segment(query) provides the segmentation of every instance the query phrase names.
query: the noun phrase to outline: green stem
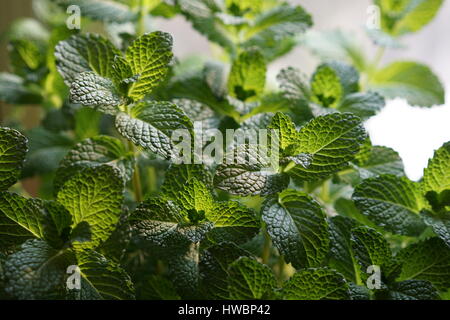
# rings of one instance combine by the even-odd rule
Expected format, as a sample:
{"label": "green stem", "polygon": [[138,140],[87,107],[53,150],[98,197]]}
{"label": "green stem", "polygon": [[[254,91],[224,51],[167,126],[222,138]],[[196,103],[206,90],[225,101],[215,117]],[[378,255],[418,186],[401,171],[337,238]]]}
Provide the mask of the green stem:
{"label": "green stem", "polygon": [[365,81],[363,88],[366,88],[373,78],[384,55],[385,51],[385,47],[379,47],[376,52],[374,59],[367,69],[367,73]]}
{"label": "green stem", "polygon": [[146,18],[149,11],[149,4],[148,0],[142,0],[140,1],[139,10],[139,14],[138,18],[137,25],[136,33],[138,37],[144,34],[146,30]]}
{"label": "green stem", "polygon": [[326,203],[328,203],[330,200],[330,180],[326,180],[322,185],[320,196],[321,200]]}
{"label": "green stem", "polygon": [[263,230],[264,238],[264,242],[263,249],[261,257],[262,261],[264,264],[268,264],[271,252],[271,239],[265,227]]}
{"label": "green stem", "polygon": [[[142,189],[140,178],[140,172],[139,167],[137,161],[135,161],[132,179],[132,183],[135,200],[138,202],[143,202]],[[128,145],[129,149],[133,154],[136,160],[136,149],[133,143],[129,141],[128,140]]]}

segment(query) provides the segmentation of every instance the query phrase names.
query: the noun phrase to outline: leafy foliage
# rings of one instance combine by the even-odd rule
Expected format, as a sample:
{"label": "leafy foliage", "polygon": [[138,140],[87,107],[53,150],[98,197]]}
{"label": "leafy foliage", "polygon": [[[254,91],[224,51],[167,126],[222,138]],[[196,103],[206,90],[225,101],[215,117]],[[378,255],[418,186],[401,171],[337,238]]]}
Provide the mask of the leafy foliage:
{"label": "leafy foliage", "polygon": [[[363,52],[353,36],[338,30],[326,32],[309,31],[313,19],[302,7],[275,0],[179,0],[175,1],[51,0],[35,2],[35,14],[43,23],[31,18],[13,25],[9,33],[11,72],[0,72],[0,100],[16,106],[34,104],[41,124],[27,131],[14,111],[0,128],[0,297],[10,299],[206,299],[407,300],[450,299],[450,143],[445,143],[430,160],[419,183],[406,178],[399,153],[387,147],[372,145],[363,123],[383,109],[386,99],[400,97],[417,106],[429,107],[444,103],[445,93],[440,81],[427,65],[410,61],[398,61],[379,67],[382,51],[400,46],[403,35],[419,31],[435,17],[443,1],[374,0],[381,10],[381,29],[367,32],[379,50],[374,60]],[[196,58],[174,59],[172,35],[161,31],[149,32],[148,17],[159,16],[169,18],[179,14],[188,19],[196,30],[214,44],[221,62]],[[311,75],[302,74],[302,66],[282,68],[277,77],[279,90],[272,85],[269,64],[301,44],[322,59]],[[83,31],[69,31],[66,27],[66,7],[73,4],[83,11]],[[92,21],[102,26],[103,35],[83,32]]]}

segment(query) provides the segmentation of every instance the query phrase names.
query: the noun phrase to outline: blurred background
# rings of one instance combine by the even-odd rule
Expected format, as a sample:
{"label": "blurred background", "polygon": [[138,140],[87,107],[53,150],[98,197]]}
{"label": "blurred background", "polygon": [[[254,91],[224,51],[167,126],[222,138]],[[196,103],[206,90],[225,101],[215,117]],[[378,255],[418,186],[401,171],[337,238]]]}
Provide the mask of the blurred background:
{"label": "blurred background", "polygon": [[[428,108],[411,107],[403,100],[398,99],[389,101],[386,107],[376,116],[371,118],[366,124],[373,144],[391,147],[399,153],[404,162],[407,175],[413,180],[421,179],[423,169],[434,150],[450,139],[450,42],[447,37],[450,32],[450,2],[446,1],[434,21],[418,33],[406,36],[404,40],[405,49],[387,50],[382,62],[387,63],[394,60],[412,60],[428,64],[439,77],[446,88],[448,101],[445,105]],[[372,4],[372,0],[289,0],[293,4],[299,4],[312,14],[314,21],[313,30],[322,31],[332,30],[337,28],[351,33],[364,48],[366,52],[376,54],[363,29],[368,18],[368,7]],[[177,17],[169,20],[157,19],[151,22],[153,27],[173,34],[175,55],[181,58],[194,54],[211,56],[213,52],[206,39],[196,32],[183,17]],[[6,45],[3,34],[13,20],[19,17],[32,17],[31,0],[18,0],[10,1],[2,0],[0,14],[0,71],[6,71],[8,66]],[[302,47],[298,47],[293,52],[272,64],[269,70],[268,81],[274,85],[275,76],[280,69],[286,66],[295,66],[307,74],[312,73],[319,61]],[[24,120],[27,126],[32,127],[40,120],[33,107],[25,107]],[[0,103],[0,120],[6,116],[10,107]]]}

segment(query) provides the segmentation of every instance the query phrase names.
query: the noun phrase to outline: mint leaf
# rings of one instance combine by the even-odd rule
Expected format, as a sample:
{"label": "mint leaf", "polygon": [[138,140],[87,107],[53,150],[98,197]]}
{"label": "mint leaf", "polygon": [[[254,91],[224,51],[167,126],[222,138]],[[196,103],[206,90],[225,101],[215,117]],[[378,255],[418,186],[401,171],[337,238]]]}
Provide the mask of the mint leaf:
{"label": "mint leaf", "polygon": [[298,132],[295,125],[291,119],[291,118],[280,112],[277,112],[272,118],[267,128],[268,130],[273,129],[278,131],[278,137],[279,145],[282,151],[285,151],[289,146],[298,143]]}
{"label": "mint leaf", "polygon": [[199,264],[199,243],[191,243],[185,247],[177,248],[173,254],[168,259],[169,276],[172,280],[172,282],[177,290],[183,298],[192,298],[196,296],[198,289],[200,279]]}
{"label": "mint leaf", "polygon": [[55,48],[55,55],[57,67],[59,72],[68,86],[73,82],[80,73],[92,71],[102,77],[109,78],[113,78],[113,65],[115,56],[121,56],[121,52],[108,40],[99,35],[91,34],[75,35],[66,40],[59,42]]}
{"label": "mint leaf", "polygon": [[267,61],[271,61],[278,57],[283,55],[292,48],[292,38],[300,34],[312,26],[312,20],[310,15],[300,6],[293,6],[286,4],[282,4],[258,15],[250,27],[245,34],[246,39],[241,45],[245,47],[251,47],[255,46],[262,49]]}
{"label": "mint leaf", "polygon": [[133,107],[130,115],[123,113],[119,113],[116,118],[115,124],[117,129],[121,135],[130,140],[135,144],[149,150],[166,158],[170,158],[172,154],[173,144],[171,139],[174,131],[178,129],[183,129],[190,133],[192,129],[192,124],[185,114],[175,104],[168,102],[162,102],[150,101],[138,104]]}
{"label": "mint leaf", "polygon": [[339,76],[336,72],[331,66],[325,64],[320,66],[319,66],[312,77],[311,81],[312,101],[325,107],[329,107],[336,108],[340,101],[343,95],[343,88],[341,84]]}
{"label": "mint leaf", "polygon": [[285,283],[281,292],[283,299],[290,300],[346,300],[350,298],[348,285],[342,275],[331,269],[325,268],[311,268],[309,269],[304,269],[297,272]]}
{"label": "mint leaf", "polygon": [[352,160],[366,137],[365,131],[359,118],[349,113],[335,113],[318,117],[312,120],[300,129],[298,141],[294,154],[305,153],[313,156],[311,164],[306,168],[298,164],[288,172],[297,178],[308,181],[324,178],[346,166],[348,162]]}
{"label": "mint leaf", "polygon": [[243,51],[233,63],[231,69],[228,80],[228,89],[231,95],[232,96],[242,101],[251,101],[256,99],[263,93],[266,79],[266,65],[264,57],[258,49],[250,49],[249,50]]}
{"label": "mint leaf", "polygon": [[384,97],[379,94],[375,92],[369,92],[365,93],[353,93],[344,97],[339,106],[339,110],[342,112],[349,112],[354,114],[362,118],[362,119],[366,119],[374,115],[379,111],[385,106],[385,101]]}
{"label": "mint leaf", "polygon": [[78,266],[81,272],[81,290],[74,289],[70,294],[73,298],[81,300],[117,300],[134,299],[134,289],[130,278],[122,268],[117,264],[108,260],[100,254],[91,250],[87,250],[77,253],[77,258]]}
{"label": "mint leaf", "polygon": [[434,191],[440,194],[442,191],[450,189],[450,142],[446,142],[442,147],[435,151],[433,158],[429,160],[428,165],[424,170],[423,183],[422,181],[423,191],[426,193],[430,191]]}
{"label": "mint leaf", "polygon": [[128,48],[126,52],[126,58],[131,68],[133,75],[138,75],[138,80],[130,85],[128,92],[128,96],[136,101],[141,99],[163,80],[168,70],[168,64],[172,58],[172,38],[170,34],[159,31],[144,35],[135,40]]}
{"label": "mint leaf", "polygon": [[413,62],[395,62],[382,69],[377,71],[374,76],[371,83],[371,89],[378,92],[386,98],[395,98],[397,97],[406,99],[410,105],[425,107],[430,107],[434,105],[442,105],[445,101],[445,94],[443,86],[438,78],[427,66]]}
{"label": "mint leaf", "polygon": [[376,0],[375,3],[381,7],[381,23],[383,30],[394,36],[398,36],[419,31],[434,18],[443,3],[443,0],[431,0],[427,1],[423,0],[414,1],[410,0],[400,2],[393,0]]}
{"label": "mint leaf", "polygon": [[374,223],[388,231],[403,235],[417,236],[426,228],[420,217],[420,211],[426,207],[426,202],[423,196],[420,188],[420,184],[411,181],[405,177],[399,177],[391,175],[381,175],[381,176],[364,180],[361,184],[356,187],[354,192],[352,198],[359,210],[365,215]]}
{"label": "mint leaf", "polygon": [[168,169],[165,174],[165,179],[163,184],[161,188],[164,194],[171,195],[175,199],[177,198],[177,194],[182,191],[185,187],[185,183],[190,180],[194,178],[201,182],[206,186],[212,186],[212,178],[211,174],[206,167],[200,164],[184,165],[178,165],[172,164]]}
{"label": "mint leaf", "polygon": [[348,280],[356,283],[359,276],[359,270],[353,252],[351,244],[351,230],[360,225],[356,220],[342,216],[336,216],[328,219],[330,234],[330,257],[329,266],[341,273]]}
{"label": "mint leaf", "polygon": [[367,270],[369,266],[375,265],[380,267],[383,273],[383,278],[390,275],[392,263],[392,253],[388,243],[384,238],[382,234],[369,227],[362,226],[351,229],[351,247],[357,262],[359,264],[361,277],[365,282],[369,276]]}
{"label": "mint leaf", "polygon": [[449,248],[450,246],[450,213],[448,212],[442,213],[437,215],[427,211],[421,213],[421,215],[424,221],[427,225],[432,227],[433,231],[446,243]]}
{"label": "mint leaf", "polygon": [[103,165],[109,165],[118,169],[125,180],[130,180],[133,172],[133,165],[134,161],[132,156],[126,149],[122,142],[115,138],[107,136],[97,136],[95,137],[86,139],[76,144],[72,150],[70,150],[60,163],[54,182],[55,189],[59,190],[64,183],[66,181],[76,172],[85,167],[95,167]]}
{"label": "mint leaf", "polygon": [[431,238],[421,242],[413,244],[401,250],[397,256],[402,263],[402,268],[398,281],[408,280],[425,280],[431,282],[435,288],[441,291],[444,291],[450,288],[450,251],[443,241],[438,238]]}
{"label": "mint leaf", "polygon": [[123,191],[124,183],[116,169],[107,165],[95,167],[87,167],[73,175],[61,188],[57,195],[57,201],[60,203],[68,210],[72,217],[72,227],[75,227],[81,223],[88,224],[91,237],[91,241],[80,243],[76,241],[74,246],[81,248],[94,248],[107,239],[113,231],[119,219],[123,198]]}
{"label": "mint leaf", "polygon": [[227,299],[231,296],[228,291],[228,279],[230,275],[228,271],[228,266],[240,257],[249,256],[250,253],[240,248],[232,243],[222,243],[208,248],[201,256],[200,263],[201,279],[201,289],[206,296],[215,298],[216,299]]}
{"label": "mint leaf", "polygon": [[42,97],[39,93],[32,90],[27,87],[24,79],[16,75],[4,72],[0,72],[0,101],[12,104],[32,104],[41,103]]}
{"label": "mint leaf", "polygon": [[64,9],[71,5],[75,5],[79,6],[81,11],[83,15],[93,20],[99,20],[107,22],[123,23],[136,20],[137,15],[135,12],[131,11],[129,7],[117,1],[105,0],[55,0],[56,4],[57,3]]}
{"label": "mint leaf", "polygon": [[254,195],[266,195],[278,192],[286,188],[289,182],[289,177],[285,174],[277,174],[270,166],[272,165],[264,157],[259,154],[260,149],[254,145],[239,146],[225,156],[225,159],[231,158],[232,154],[234,159],[233,163],[227,164],[228,163],[221,164],[217,167],[214,178],[214,183],[215,187],[226,191],[231,194],[243,196]]}
{"label": "mint leaf", "polygon": [[273,296],[273,291],[276,285],[276,281],[272,270],[267,266],[260,263],[254,259],[246,257],[241,257],[230,265],[228,269],[229,276],[228,279],[228,288],[231,299],[239,300],[268,299]]}
{"label": "mint leaf", "polygon": [[64,297],[65,286],[66,268],[73,263],[73,258],[69,251],[61,250],[55,250],[43,241],[35,239],[27,241],[22,245],[20,250],[8,256],[4,264],[5,290],[8,294],[18,299],[60,299]]}
{"label": "mint leaf", "polygon": [[69,97],[72,103],[80,104],[82,105],[91,107],[99,111],[109,114],[114,115],[119,112],[118,106],[123,103],[114,86],[111,80],[99,76],[92,72],[84,72],[75,78],[70,87],[70,95]]}
{"label": "mint leaf", "polygon": [[378,292],[376,292],[376,298],[382,300],[440,300],[438,291],[434,287],[430,282],[421,280],[408,280],[400,282],[394,283],[393,285],[389,286],[389,290]]}
{"label": "mint leaf", "polygon": [[28,150],[27,145],[27,139],[19,132],[13,129],[0,127],[0,164],[2,169],[0,171],[0,190],[5,190],[17,182],[20,176],[25,157]]}
{"label": "mint leaf", "polygon": [[325,258],[329,249],[329,239],[328,226],[325,215],[319,204],[307,195],[299,191],[290,190],[286,190],[278,195],[267,198],[263,204],[262,209],[262,219],[266,224],[267,230],[271,237],[274,245],[284,257],[287,263],[292,263],[294,267],[299,268],[319,266]]}

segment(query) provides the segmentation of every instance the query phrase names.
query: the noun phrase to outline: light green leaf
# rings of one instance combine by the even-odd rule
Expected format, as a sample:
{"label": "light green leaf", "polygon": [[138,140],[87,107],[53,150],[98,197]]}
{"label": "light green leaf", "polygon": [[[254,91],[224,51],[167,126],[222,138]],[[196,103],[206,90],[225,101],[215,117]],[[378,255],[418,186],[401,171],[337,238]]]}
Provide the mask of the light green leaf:
{"label": "light green leaf", "polygon": [[327,107],[336,108],[338,105],[343,95],[343,90],[339,76],[336,72],[331,66],[325,64],[318,67],[311,80],[312,101],[322,106]]}
{"label": "light green leaf", "polygon": [[74,290],[69,293],[73,298],[81,300],[127,300],[134,299],[134,289],[130,278],[122,268],[117,264],[108,260],[100,254],[91,250],[87,250],[77,253],[77,264],[81,272],[81,290]]}
{"label": "light green leaf", "polygon": [[205,166],[200,164],[195,164],[185,165],[187,164],[178,165],[172,164],[166,172],[165,175],[165,179],[163,184],[161,187],[163,193],[171,196],[175,199],[177,198],[177,194],[182,191],[185,187],[186,182],[194,178],[201,182],[208,187],[212,185],[212,176]]}
{"label": "light green leaf", "polygon": [[266,75],[266,65],[264,57],[258,49],[249,49],[242,52],[233,63],[231,69],[228,80],[228,89],[232,97],[234,97],[242,101],[252,101],[258,98],[263,93],[265,85]]}
{"label": "light green leaf", "polygon": [[55,49],[55,57],[58,70],[68,86],[72,85],[71,84],[80,73],[92,71],[102,77],[109,78],[113,78],[113,65],[115,56],[121,56],[121,52],[108,40],[99,35],[93,34],[84,34],[82,35],[75,35],[58,43]]}
{"label": "light green leaf", "polygon": [[324,178],[346,166],[349,161],[351,161],[359,150],[366,137],[365,131],[359,118],[349,113],[334,113],[317,117],[301,128],[299,135],[299,141],[294,154],[305,153],[313,156],[312,163],[306,168],[298,164],[292,169],[288,173],[300,179],[309,181]]}
{"label": "light green leaf", "polygon": [[171,140],[173,132],[178,129],[182,129],[187,131],[187,133],[191,133],[192,125],[190,121],[181,109],[172,103],[168,102],[162,102],[150,101],[148,102],[143,102],[133,107],[130,115],[123,113],[118,114],[115,124],[117,129],[121,135],[130,140],[135,144],[160,155],[165,158],[171,158],[173,149],[173,143]]}
{"label": "light green leaf", "polygon": [[398,280],[425,280],[430,281],[439,291],[446,291],[450,286],[450,251],[443,241],[438,238],[431,238],[421,242],[413,244],[401,250],[397,256],[402,263],[402,269]]}
{"label": "light green leaf", "polygon": [[364,180],[361,184],[356,187],[354,192],[352,198],[356,205],[362,213],[368,217],[372,222],[388,231],[403,235],[417,236],[425,229],[425,225],[420,218],[419,214],[422,209],[426,208],[426,201],[423,196],[421,191],[420,184],[411,181],[404,177],[399,177],[391,175],[382,175],[377,177]]}
{"label": "light green leaf", "polygon": [[241,257],[230,265],[228,269],[229,276],[228,279],[228,290],[230,295],[230,299],[239,300],[270,299],[273,295],[273,291],[276,286],[276,281],[272,270],[267,266],[258,262],[254,259],[246,257]]}
{"label": "light green leaf", "polygon": [[103,165],[109,165],[118,169],[125,180],[130,180],[133,172],[133,165],[134,161],[132,156],[126,149],[123,143],[119,140],[115,138],[107,136],[97,136],[82,141],[74,146],[61,161],[54,181],[54,186],[57,190],[76,172],[85,167],[95,167]]}
{"label": "light green leaf", "polygon": [[383,30],[395,36],[400,36],[409,33],[417,32],[430,22],[432,21],[443,3],[443,0],[404,0],[400,1],[390,0],[376,0],[375,3],[381,7],[381,23]]}
{"label": "light green leaf", "polygon": [[10,255],[4,264],[5,286],[5,291],[10,295],[18,299],[60,299],[64,297],[65,289],[66,268],[74,263],[70,252],[65,250],[56,250],[52,248],[44,241],[35,239],[27,241],[22,245],[20,250]]}
{"label": "light green leaf", "polygon": [[450,142],[446,142],[442,147],[435,151],[433,158],[429,160],[428,165],[424,170],[423,183],[422,181],[423,191],[426,193],[430,191],[434,191],[437,193],[441,193],[442,191],[450,189]]}
{"label": "light green leaf", "polygon": [[172,38],[170,34],[159,31],[144,35],[135,40],[128,48],[126,52],[126,58],[131,68],[133,75],[138,76],[138,80],[130,85],[128,92],[128,96],[136,101],[141,99],[162,81],[166,74],[168,69],[168,65],[173,56],[172,51]]}
{"label": "light green leaf", "polygon": [[445,94],[443,86],[438,78],[427,66],[413,62],[395,62],[382,69],[377,71],[372,80],[370,85],[371,89],[378,92],[386,98],[403,98],[407,100],[409,104],[414,106],[429,107],[436,105],[442,105],[445,101]]}
{"label": "light green leaf", "polygon": [[80,104],[84,106],[88,106],[105,113],[113,115],[117,114],[119,110],[118,106],[124,103],[118,94],[111,80],[102,77],[97,75],[93,72],[84,72],[75,78],[71,85],[69,98],[72,103]]}
{"label": "light green leaf", "polygon": [[262,209],[262,219],[266,224],[268,232],[272,239],[274,245],[284,257],[286,262],[291,263],[297,268],[314,267],[319,266],[325,258],[329,250],[329,239],[328,226],[325,215],[319,204],[306,194],[299,191],[291,190],[286,190],[278,195],[267,198],[263,204]]}
{"label": "light green leaf", "polygon": [[349,287],[342,275],[331,269],[325,268],[313,268],[309,269],[304,269],[297,272],[285,283],[281,293],[283,298],[287,300],[346,300],[350,299],[349,292]]}
{"label": "light green leaf", "polygon": [[0,127],[0,163],[1,167],[0,172],[0,190],[5,190],[17,182],[21,174],[23,163],[28,150],[26,137],[19,132],[13,129]]}
{"label": "light green leaf", "polygon": [[116,168],[106,165],[94,167],[87,167],[73,175],[60,189],[57,196],[57,201],[60,203],[68,210],[72,217],[72,227],[75,227],[81,223],[88,223],[91,235],[91,241],[82,243],[75,242],[75,247],[86,248],[94,248],[107,239],[113,231],[119,219],[123,198],[123,192],[124,182]]}
{"label": "light green leaf", "polygon": [[295,125],[291,119],[291,118],[280,112],[277,112],[272,118],[270,123],[267,128],[268,130],[273,129],[278,132],[278,141],[280,148],[284,151],[291,145],[298,143],[298,132]]}

